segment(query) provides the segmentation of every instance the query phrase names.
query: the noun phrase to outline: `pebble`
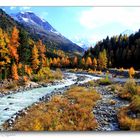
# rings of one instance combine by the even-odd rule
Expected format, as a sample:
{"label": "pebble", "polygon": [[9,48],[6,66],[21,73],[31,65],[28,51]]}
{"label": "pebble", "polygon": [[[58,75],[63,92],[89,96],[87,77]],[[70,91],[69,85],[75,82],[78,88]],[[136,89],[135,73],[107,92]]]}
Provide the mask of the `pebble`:
{"label": "pebble", "polygon": [[[120,101],[122,100],[118,99],[116,95],[115,96],[113,91],[111,91],[111,88],[106,86],[98,86],[100,87],[96,87],[96,90],[102,95],[102,99],[99,100],[93,110],[93,112],[98,123],[98,128],[97,126],[96,131],[106,131],[119,130],[119,127],[117,117],[117,111],[116,111],[118,108],[118,104],[120,105],[121,102],[121,106],[126,105],[126,102],[124,101]],[[112,104],[110,104],[110,101],[112,101]],[[116,90],[115,92],[117,92]]]}

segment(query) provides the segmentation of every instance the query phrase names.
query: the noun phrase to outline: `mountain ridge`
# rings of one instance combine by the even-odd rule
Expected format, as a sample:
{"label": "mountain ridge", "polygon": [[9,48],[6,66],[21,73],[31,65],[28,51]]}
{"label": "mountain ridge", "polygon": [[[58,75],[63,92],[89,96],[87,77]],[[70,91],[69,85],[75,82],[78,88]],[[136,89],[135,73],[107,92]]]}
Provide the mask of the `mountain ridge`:
{"label": "mountain ridge", "polygon": [[56,48],[54,49],[59,49],[64,51],[70,54],[75,54],[82,55],[84,53],[84,49],[82,48],[65,37],[50,25],[47,21],[43,19],[43,20],[38,16],[35,13],[31,12],[25,12],[23,13],[17,13],[16,15],[12,16],[12,18],[19,22],[19,23],[23,25],[24,28],[34,36],[34,38],[38,37],[39,39],[43,40],[44,43],[48,46],[52,45]]}

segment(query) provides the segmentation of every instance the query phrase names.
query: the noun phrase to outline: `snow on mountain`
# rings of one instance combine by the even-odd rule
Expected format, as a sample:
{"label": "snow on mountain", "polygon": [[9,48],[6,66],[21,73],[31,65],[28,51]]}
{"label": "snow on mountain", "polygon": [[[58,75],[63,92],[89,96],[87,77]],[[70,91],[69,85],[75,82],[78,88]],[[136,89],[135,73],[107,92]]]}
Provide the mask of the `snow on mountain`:
{"label": "snow on mountain", "polygon": [[76,38],[72,40],[74,41],[73,42],[85,50],[86,50],[90,47],[95,45],[95,44],[90,42],[88,39],[84,38]]}
{"label": "snow on mountain", "polygon": [[120,34],[124,35],[128,35],[128,36],[134,33],[134,32],[135,31],[131,30],[128,29],[124,31]]}
{"label": "snow on mountain", "polygon": [[41,18],[34,13],[30,11],[25,11],[27,12],[20,12],[16,14],[11,14],[12,17],[17,21],[21,23],[34,25],[38,26],[38,27],[50,32],[56,33],[58,35],[62,35],[54,29],[46,20]]}

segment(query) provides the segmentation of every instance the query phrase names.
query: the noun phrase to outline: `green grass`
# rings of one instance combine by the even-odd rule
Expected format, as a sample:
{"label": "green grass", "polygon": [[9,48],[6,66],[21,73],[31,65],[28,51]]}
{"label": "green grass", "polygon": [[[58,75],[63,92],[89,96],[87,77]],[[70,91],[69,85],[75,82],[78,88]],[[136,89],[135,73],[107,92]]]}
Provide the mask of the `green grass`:
{"label": "green grass", "polygon": [[112,84],[112,81],[108,78],[102,78],[104,79],[100,79],[99,82],[100,85],[108,85]]}

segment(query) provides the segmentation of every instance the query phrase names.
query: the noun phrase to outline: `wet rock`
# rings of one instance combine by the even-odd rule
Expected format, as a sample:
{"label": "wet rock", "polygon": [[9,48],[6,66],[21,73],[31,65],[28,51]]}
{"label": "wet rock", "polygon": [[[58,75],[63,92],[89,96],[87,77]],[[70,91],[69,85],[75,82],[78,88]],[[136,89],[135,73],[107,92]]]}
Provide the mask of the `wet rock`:
{"label": "wet rock", "polygon": [[5,108],[4,110],[9,110],[9,108]]}
{"label": "wet rock", "polygon": [[7,97],[8,99],[13,97],[10,96]]}

